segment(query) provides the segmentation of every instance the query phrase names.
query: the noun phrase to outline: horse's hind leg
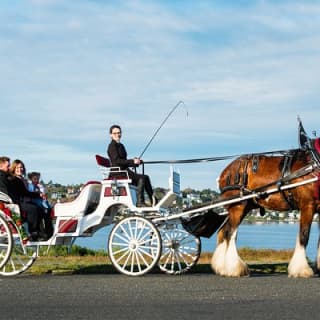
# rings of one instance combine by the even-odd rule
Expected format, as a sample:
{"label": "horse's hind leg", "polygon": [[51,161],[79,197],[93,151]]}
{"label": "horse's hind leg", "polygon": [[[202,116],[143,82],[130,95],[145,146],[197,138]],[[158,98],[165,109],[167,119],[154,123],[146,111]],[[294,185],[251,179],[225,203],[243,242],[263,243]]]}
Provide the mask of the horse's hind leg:
{"label": "horse's hind leg", "polygon": [[311,225],[313,216],[314,208],[308,207],[301,210],[301,215],[300,222],[299,233],[297,237],[294,253],[289,263],[288,268],[288,276],[298,278],[296,277],[301,277],[306,278],[311,277],[315,274],[308,263],[306,255],[306,248],[308,243]]}
{"label": "horse's hind leg", "polygon": [[239,257],[236,245],[237,231],[244,214],[245,205],[241,204],[229,208],[229,219],[223,228],[219,231],[218,235],[218,239],[217,247],[212,257],[211,264],[212,268],[215,273],[220,275],[234,277],[245,276],[249,274],[249,270],[247,264]]}

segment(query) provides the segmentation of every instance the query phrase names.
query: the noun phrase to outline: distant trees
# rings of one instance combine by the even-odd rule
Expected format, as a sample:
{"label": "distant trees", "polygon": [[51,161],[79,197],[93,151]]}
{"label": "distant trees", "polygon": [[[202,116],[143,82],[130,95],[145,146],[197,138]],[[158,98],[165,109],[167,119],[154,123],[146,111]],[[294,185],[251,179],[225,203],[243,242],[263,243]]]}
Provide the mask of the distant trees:
{"label": "distant trees", "polygon": [[[190,188],[186,188],[181,191],[181,198],[177,200],[176,205],[180,207],[184,205],[190,206],[203,203],[207,203],[212,201],[216,199],[219,195],[219,193],[213,190],[209,189],[197,190]],[[46,189],[49,201],[52,203],[54,203],[61,199],[65,201],[70,198],[74,198],[80,191],[83,184],[63,185],[59,183],[55,183],[51,180],[47,183],[42,182]],[[154,188],[155,195],[159,200],[167,193],[167,189],[158,187]]]}

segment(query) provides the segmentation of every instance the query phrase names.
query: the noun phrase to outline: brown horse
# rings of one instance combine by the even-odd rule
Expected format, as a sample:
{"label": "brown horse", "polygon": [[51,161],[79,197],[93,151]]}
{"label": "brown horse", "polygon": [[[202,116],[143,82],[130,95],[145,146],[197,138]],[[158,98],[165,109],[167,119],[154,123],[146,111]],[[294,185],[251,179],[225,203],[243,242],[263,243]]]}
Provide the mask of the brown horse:
{"label": "brown horse", "polygon": [[[297,149],[288,151],[286,155],[257,155],[241,156],[228,165],[222,172],[219,179],[219,185],[222,200],[253,194],[252,191],[260,196],[227,205],[229,218],[226,224],[219,230],[217,238],[217,246],[212,258],[212,269],[216,274],[235,277],[249,275],[248,265],[239,257],[236,246],[237,233],[239,225],[249,211],[253,209],[259,209],[264,213],[264,208],[277,211],[287,211],[293,209],[300,210],[300,226],[293,255],[288,266],[288,276],[293,277],[310,277],[314,274],[306,259],[306,247],[308,243],[311,224],[315,213],[320,213],[319,188],[319,180],[294,187],[281,191],[281,186],[304,181],[313,177],[319,177],[319,163],[314,160],[313,153],[308,150]],[[317,268],[320,269],[320,249],[318,244]],[[272,193],[267,192],[275,187],[276,191]]]}

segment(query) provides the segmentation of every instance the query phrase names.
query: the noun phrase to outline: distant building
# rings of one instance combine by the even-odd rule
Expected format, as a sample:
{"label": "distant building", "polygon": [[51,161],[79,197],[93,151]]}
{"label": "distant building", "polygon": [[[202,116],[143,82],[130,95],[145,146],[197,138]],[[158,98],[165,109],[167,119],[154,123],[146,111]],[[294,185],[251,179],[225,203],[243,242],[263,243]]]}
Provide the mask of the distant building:
{"label": "distant building", "polygon": [[195,204],[201,204],[202,202],[200,195],[201,194],[191,193],[189,194],[187,194],[182,200],[183,205],[186,207],[190,207]]}

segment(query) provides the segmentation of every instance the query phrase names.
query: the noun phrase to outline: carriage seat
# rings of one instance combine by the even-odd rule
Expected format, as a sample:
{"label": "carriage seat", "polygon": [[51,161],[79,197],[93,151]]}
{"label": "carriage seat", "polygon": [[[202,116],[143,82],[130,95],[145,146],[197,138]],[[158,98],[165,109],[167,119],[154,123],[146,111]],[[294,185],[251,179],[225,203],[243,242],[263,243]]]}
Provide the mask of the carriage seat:
{"label": "carriage seat", "polygon": [[93,212],[97,207],[99,203],[100,196],[101,190],[101,183],[97,181],[89,181],[83,188],[80,193],[73,201],[61,203],[57,203],[54,208],[55,216],[84,216]]}
{"label": "carriage seat", "polygon": [[0,192],[0,201],[4,203],[12,203],[12,200],[6,193]]}
{"label": "carriage seat", "polygon": [[111,163],[110,160],[102,156],[98,155],[94,156],[96,157],[97,164],[104,167],[109,168],[111,167]]}
{"label": "carriage seat", "polygon": [[6,208],[10,209],[11,212],[15,212],[16,215],[20,216],[20,209],[18,205],[13,203],[12,200],[6,193],[0,192],[0,202],[4,208]]}
{"label": "carriage seat", "polygon": [[121,170],[120,167],[113,167],[110,160],[100,155],[95,155],[97,164],[100,168],[100,170],[104,179],[127,179],[129,180],[128,172],[125,170]]}

